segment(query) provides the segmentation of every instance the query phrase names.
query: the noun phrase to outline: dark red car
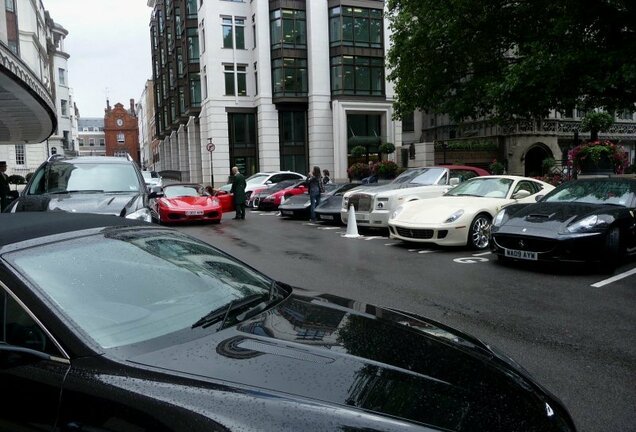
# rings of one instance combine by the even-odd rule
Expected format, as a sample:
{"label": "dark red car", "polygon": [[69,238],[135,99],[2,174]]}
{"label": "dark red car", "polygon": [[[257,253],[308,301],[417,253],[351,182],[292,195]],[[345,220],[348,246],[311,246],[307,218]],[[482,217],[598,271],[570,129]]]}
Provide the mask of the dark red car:
{"label": "dark red car", "polygon": [[302,180],[291,185],[281,190],[275,191],[260,200],[258,204],[258,209],[267,211],[270,210],[276,210],[283,200],[293,196],[303,194],[308,191],[307,185],[305,180]]}
{"label": "dark red car", "polygon": [[203,186],[199,184],[176,183],[164,186],[163,191],[151,204],[152,219],[159,223],[182,223],[196,221],[203,221],[215,223],[220,223],[222,216],[222,207],[219,199],[208,194]]}

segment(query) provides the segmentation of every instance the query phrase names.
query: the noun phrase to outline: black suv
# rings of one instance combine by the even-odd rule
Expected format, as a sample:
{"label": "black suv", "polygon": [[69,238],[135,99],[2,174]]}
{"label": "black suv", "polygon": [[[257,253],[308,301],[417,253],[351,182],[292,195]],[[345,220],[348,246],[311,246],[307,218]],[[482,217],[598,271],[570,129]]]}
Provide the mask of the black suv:
{"label": "black suv", "polygon": [[151,222],[151,215],[148,205],[148,200],[154,194],[149,194],[142,175],[136,164],[131,158],[106,156],[69,158],[54,155],[41,165],[34,173],[30,180],[17,199],[8,206],[5,212],[37,211],[61,211],[85,213],[107,214]]}

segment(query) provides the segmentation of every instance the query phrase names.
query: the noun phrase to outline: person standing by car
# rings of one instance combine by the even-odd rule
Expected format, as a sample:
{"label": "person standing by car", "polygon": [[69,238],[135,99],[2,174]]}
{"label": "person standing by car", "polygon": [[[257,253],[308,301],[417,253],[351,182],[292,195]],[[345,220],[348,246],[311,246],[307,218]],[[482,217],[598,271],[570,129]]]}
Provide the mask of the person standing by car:
{"label": "person standing by car", "polygon": [[321,171],[318,166],[314,166],[312,171],[313,172],[309,173],[308,185],[310,201],[310,222],[316,222],[315,208],[320,204],[320,198],[321,194],[324,190],[324,186],[321,177]]}
{"label": "person standing by car", "polygon": [[5,173],[7,166],[6,161],[0,161],[0,211],[3,211],[9,203],[10,197],[10,192],[11,192],[7,175]]}
{"label": "person standing by car", "polygon": [[238,167],[232,167],[232,174],[234,178],[230,192],[233,194],[236,211],[234,219],[241,220],[245,220],[245,205],[246,197],[245,193],[246,183],[245,177],[240,173]]}
{"label": "person standing by car", "polygon": [[324,168],[323,173],[322,182],[324,186],[324,184],[328,184],[331,182],[330,178],[330,174],[329,170],[325,169]]}

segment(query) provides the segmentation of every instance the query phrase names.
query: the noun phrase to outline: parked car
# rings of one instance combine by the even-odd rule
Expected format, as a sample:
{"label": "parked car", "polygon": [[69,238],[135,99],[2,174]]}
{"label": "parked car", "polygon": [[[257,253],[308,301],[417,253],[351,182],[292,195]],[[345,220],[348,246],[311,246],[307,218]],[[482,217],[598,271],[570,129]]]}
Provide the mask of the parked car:
{"label": "parked car", "polygon": [[355,211],[357,225],[369,227],[387,228],[389,217],[396,208],[406,202],[419,199],[440,196],[456,185],[475,176],[490,175],[487,171],[477,167],[449,165],[408,169],[390,183],[367,189],[358,189],[347,192],[343,197],[340,215],[343,223],[347,223],[349,208],[353,204]]}
{"label": "parked car", "polygon": [[374,306],[330,295],[315,295],[273,279],[213,247],[176,230],[122,218],[54,212],[47,214],[0,214],[0,296],[1,305],[0,381],[6,397],[0,415],[4,431],[74,429],[97,431],[207,431],[478,431],[503,432],[516,431],[567,432],[576,430],[565,406],[507,356],[477,339],[429,319],[407,312]]}
{"label": "parked car", "polygon": [[285,189],[299,182],[296,180],[285,180],[275,184],[266,186],[262,186],[254,189],[247,202],[247,207],[252,208],[258,208],[261,200],[265,198],[271,194]]}
{"label": "parked car", "polygon": [[163,192],[151,201],[151,207],[153,220],[159,223],[184,223],[198,221],[204,222],[219,223],[221,222],[223,212],[221,204],[217,197],[210,196],[202,185],[191,183],[173,183],[163,186]]}
{"label": "parked car", "polygon": [[[301,218],[308,219],[310,215],[310,201],[308,191],[300,195],[296,195],[285,199],[284,203],[279,205],[278,208],[283,217]],[[340,184],[332,183],[324,184],[325,191],[321,195],[320,205],[316,207],[316,211],[322,204],[337,195],[340,201],[344,192],[360,185],[357,184],[347,183]],[[340,204],[338,201],[337,211],[338,221],[340,220]]]}
{"label": "parked car", "polygon": [[421,242],[452,246],[468,246],[474,249],[484,249],[489,246],[491,223],[497,212],[506,206],[517,203],[533,203],[539,194],[546,194],[555,187],[543,181],[525,177],[499,175],[475,177],[455,187],[440,197],[408,202],[396,208],[389,220],[390,237],[411,242]]}
{"label": "parked car", "polygon": [[155,187],[162,187],[163,185],[162,179],[160,175],[155,171],[151,171],[146,170],[142,171],[142,175],[147,186],[151,189]]}
{"label": "parked car", "polygon": [[281,202],[296,195],[301,195],[307,193],[308,189],[307,182],[303,179],[302,181],[298,181],[283,189],[275,191],[270,191],[271,193],[260,199],[257,206],[259,210],[268,211],[276,210]]}
{"label": "parked car", "polygon": [[321,198],[320,204],[316,207],[315,212],[317,220],[330,223],[342,224],[341,215],[342,202],[345,193],[355,188],[372,187],[378,186],[377,182],[370,185],[361,185],[358,183],[348,183],[341,186],[343,187],[336,191],[331,195]]}
{"label": "parked car", "polygon": [[306,179],[306,176],[292,171],[272,171],[270,172],[259,172],[251,176],[246,179],[246,199],[249,200],[252,193],[257,189],[270,186],[287,180],[292,180],[297,181]]}
{"label": "parked car", "polygon": [[223,213],[230,212],[235,210],[234,197],[232,193],[230,192],[231,188],[231,183],[230,188],[226,188],[226,185],[222,186],[221,188],[215,189],[210,186],[206,188],[210,194],[212,196],[216,197],[221,205],[222,211]]}
{"label": "parked car", "polygon": [[636,179],[612,177],[584,179],[564,183],[537,202],[529,205],[513,205],[502,210],[495,217],[492,230],[492,249],[501,260],[577,262],[596,262],[601,264],[604,270],[612,271],[628,253],[636,253]]}
{"label": "parked car", "polygon": [[6,208],[4,212],[60,211],[114,215],[151,222],[151,216],[148,199],[155,196],[155,192],[149,192],[142,175],[135,162],[129,157],[96,156],[86,157],[65,157],[61,155],[54,155],[38,167],[18,198]]}

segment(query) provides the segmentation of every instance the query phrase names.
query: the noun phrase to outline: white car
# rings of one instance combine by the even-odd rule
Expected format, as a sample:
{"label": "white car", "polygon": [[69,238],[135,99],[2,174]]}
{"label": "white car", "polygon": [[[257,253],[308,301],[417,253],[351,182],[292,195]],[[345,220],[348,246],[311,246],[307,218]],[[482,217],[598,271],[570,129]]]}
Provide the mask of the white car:
{"label": "white car", "polygon": [[407,170],[390,183],[382,185],[355,189],[344,194],[340,214],[342,222],[346,225],[350,206],[354,206],[357,225],[369,227],[387,228],[390,214],[399,206],[407,202],[420,199],[440,196],[459,183],[470,178],[483,175],[488,175],[487,171],[479,168],[466,166],[438,166],[434,167],[411,168]]}
{"label": "white car", "polygon": [[161,176],[155,171],[149,171],[143,170],[142,173],[144,180],[145,184],[150,188],[157,187],[161,187],[163,186],[163,182]]}
{"label": "white car", "polygon": [[534,203],[538,197],[546,194],[555,188],[552,185],[532,178],[516,176],[499,175],[473,178],[456,187],[440,197],[405,203],[394,210],[389,221],[390,237],[411,242],[420,242],[451,246],[468,246],[474,249],[484,249],[490,245],[490,226],[495,215],[505,206],[516,203]]}

